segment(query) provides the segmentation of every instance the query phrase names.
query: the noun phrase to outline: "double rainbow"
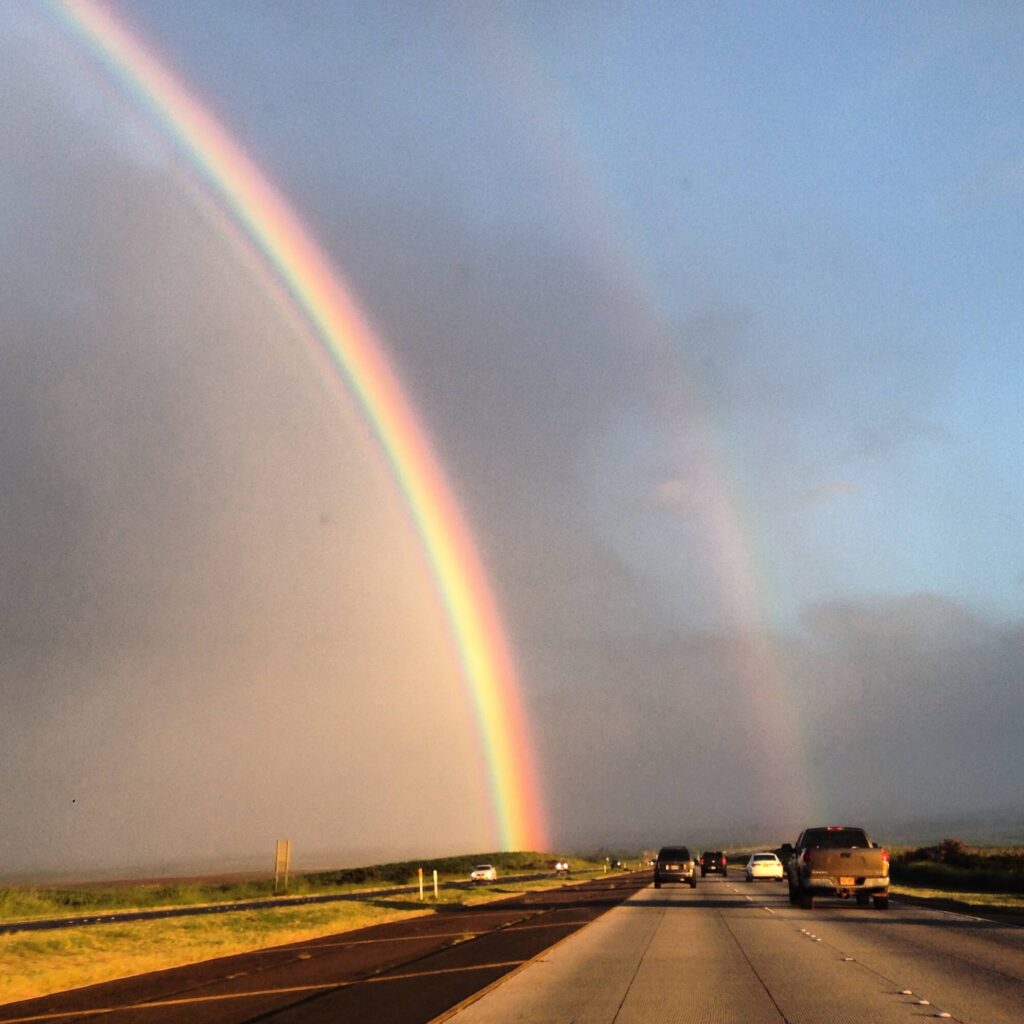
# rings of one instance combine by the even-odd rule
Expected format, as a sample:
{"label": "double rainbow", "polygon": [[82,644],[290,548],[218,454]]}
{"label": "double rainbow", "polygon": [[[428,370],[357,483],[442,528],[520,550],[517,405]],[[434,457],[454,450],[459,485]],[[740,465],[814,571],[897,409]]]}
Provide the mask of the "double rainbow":
{"label": "double rainbow", "polygon": [[478,722],[489,775],[499,839],[506,849],[545,849],[547,843],[535,769],[515,673],[499,617],[471,537],[427,437],[372,331],[316,242],[287,203],[219,123],[117,18],[93,0],[68,0],[57,7],[65,23],[145,111],[162,127],[208,191],[227,210],[278,286],[283,287],[310,330],[314,343],[354,394],[374,428],[418,530],[448,618]]}

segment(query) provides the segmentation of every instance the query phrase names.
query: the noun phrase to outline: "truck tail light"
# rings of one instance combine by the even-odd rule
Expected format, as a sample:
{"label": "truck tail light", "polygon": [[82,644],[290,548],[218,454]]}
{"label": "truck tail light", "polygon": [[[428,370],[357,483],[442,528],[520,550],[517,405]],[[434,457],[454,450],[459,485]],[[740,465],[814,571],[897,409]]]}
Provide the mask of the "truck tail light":
{"label": "truck tail light", "polygon": [[890,856],[888,851],[883,848],[881,851],[881,858],[884,871],[888,873],[890,861]]}
{"label": "truck tail light", "polygon": [[724,854],[722,858],[722,863],[723,867],[727,866],[727,858]]}
{"label": "truck tail light", "polygon": [[801,859],[802,863],[806,866],[810,866],[812,858],[811,855],[811,851],[812,850],[808,849],[803,852]]}

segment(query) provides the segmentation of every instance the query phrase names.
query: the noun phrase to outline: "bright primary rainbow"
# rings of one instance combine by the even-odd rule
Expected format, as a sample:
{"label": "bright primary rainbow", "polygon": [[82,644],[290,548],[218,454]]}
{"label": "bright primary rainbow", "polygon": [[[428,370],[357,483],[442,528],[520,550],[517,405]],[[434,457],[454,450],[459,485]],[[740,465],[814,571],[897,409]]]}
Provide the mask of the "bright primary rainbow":
{"label": "bright primary rainbow", "polygon": [[370,328],[316,243],[286,202],[215,119],[116,17],[93,0],[68,0],[57,7],[65,22],[166,131],[209,189],[228,210],[301,313],[335,372],[342,375],[373,425],[419,531],[451,627],[475,709],[487,762],[500,842],[508,849],[545,849],[548,843],[529,738],[519,698],[518,684],[497,611],[472,540],[428,440]]}

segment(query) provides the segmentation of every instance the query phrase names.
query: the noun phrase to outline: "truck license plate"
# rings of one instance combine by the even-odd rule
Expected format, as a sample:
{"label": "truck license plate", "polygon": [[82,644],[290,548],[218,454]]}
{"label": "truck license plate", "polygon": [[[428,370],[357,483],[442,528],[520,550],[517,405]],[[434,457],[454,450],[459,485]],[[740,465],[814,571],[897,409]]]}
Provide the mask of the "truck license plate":
{"label": "truck license plate", "polygon": [[840,876],[840,886],[852,886],[854,883],[854,878],[850,876]]}

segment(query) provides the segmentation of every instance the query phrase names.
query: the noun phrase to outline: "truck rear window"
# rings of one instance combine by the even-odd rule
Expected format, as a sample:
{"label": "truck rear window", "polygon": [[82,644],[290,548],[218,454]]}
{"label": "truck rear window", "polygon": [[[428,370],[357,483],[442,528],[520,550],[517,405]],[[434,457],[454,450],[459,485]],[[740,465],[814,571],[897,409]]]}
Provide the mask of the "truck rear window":
{"label": "truck rear window", "polygon": [[658,861],[686,861],[690,859],[690,854],[688,848],[682,847],[673,847],[669,848],[664,848],[659,852]]}
{"label": "truck rear window", "polygon": [[802,844],[803,848],[824,848],[828,849],[847,848],[867,848],[870,844],[864,831],[860,829],[846,828],[823,828],[807,830],[804,834]]}

